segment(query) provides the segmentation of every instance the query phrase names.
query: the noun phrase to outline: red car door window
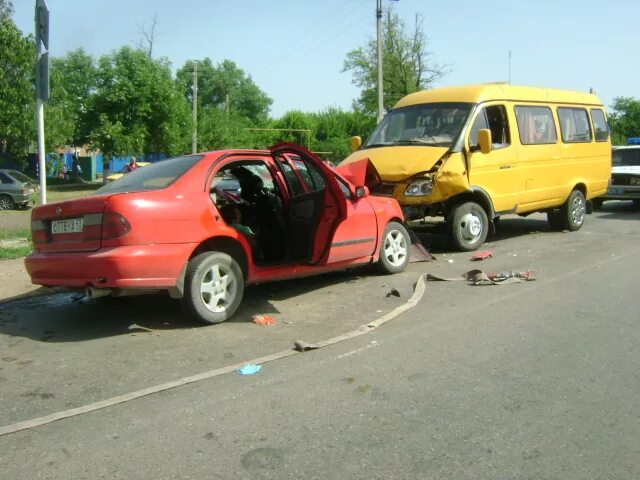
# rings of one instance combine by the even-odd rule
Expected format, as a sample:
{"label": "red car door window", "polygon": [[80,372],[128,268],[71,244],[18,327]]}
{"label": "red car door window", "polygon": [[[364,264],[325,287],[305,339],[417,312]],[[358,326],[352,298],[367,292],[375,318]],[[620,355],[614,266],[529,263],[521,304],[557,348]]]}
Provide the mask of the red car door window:
{"label": "red car door window", "polygon": [[334,174],[320,159],[302,147],[289,144],[281,144],[272,148],[272,153],[283,171],[289,187],[291,196],[288,211],[290,252],[292,260],[313,264],[326,263],[334,234],[338,226],[346,217],[347,208],[346,203]]}

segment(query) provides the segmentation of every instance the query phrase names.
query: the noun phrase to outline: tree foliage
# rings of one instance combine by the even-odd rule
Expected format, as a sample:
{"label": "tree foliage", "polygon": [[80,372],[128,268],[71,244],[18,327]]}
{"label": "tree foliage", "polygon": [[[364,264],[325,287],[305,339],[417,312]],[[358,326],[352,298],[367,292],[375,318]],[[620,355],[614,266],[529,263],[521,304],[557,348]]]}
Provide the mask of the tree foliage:
{"label": "tree foliage", "polygon": [[626,144],[626,139],[630,137],[640,137],[640,100],[630,97],[615,97],[611,107],[612,111],[609,116],[609,121],[612,134],[612,143],[616,145],[622,145]]}
{"label": "tree foliage", "polygon": [[69,145],[84,145],[87,141],[89,132],[87,130],[87,115],[91,96],[95,93],[97,81],[97,70],[94,59],[82,49],[68,52],[65,56],[51,59],[50,80],[51,95],[45,111],[47,120],[45,124],[46,132],[45,138],[48,144],[53,147],[59,147]]}
{"label": "tree foliage", "polygon": [[0,0],[0,21],[11,19],[12,16],[14,11],[13,10],[13,6],[11,1],[9,0]]}
{"label": "tree foliage", "polygon": [[[203,60],[198,62],[198,109],[203,111],[209,108],[215,108],[224,111],[230,115],[244,118],[255,123],[266,122],[272,101],[253,81],[251,77],[229,60],[225,60],[215,66],[209,57]],[[185,96],[192,102],[193,90],[194,60],[189,60],[177,71],[176,80]]]}
{"label": "tree foliage", "polygon": [[[428,41],[423,29],[423,21],[420,15],[416,14],[412,32],[408,32],[404,23],[390,8],[383,17],[383,87],[385,108],[389,108],[405,95],[431,87],[433,83],[447,74],[447,68],[432,61],[432,53],[427,50]],[[378,106],[377,67],[377,42],[371,39],[366,46],[348,52],[342,71],[351,71],[353,75],[352,83],[361,88],[361,94],[354,107],[368,114],[376,114]]]}
{"label": "tree foliage", "polygon": [[107,155],[124,155],[134,153],[142,153],[163,152],[169,154],[178,154],[189,150],[190,116],[187,101],[179,92],[173,80],[168,62],[161,60],[153,60],[144,52],[126,46],[117,51],[100,59],[97,73],[96,92],[90,98],[87,115],[87,122],[90,132],[89,137],[92,143]]}
{"label": "tree foliage", "polygon": [[35,44],[32,37],[23,35],[14,23],[11,17],[12,8],[10,2],[3,2],[0,7],[0,152],[11,152],[20,156],[27,152],[35,134],[34,77],[35,53]]}

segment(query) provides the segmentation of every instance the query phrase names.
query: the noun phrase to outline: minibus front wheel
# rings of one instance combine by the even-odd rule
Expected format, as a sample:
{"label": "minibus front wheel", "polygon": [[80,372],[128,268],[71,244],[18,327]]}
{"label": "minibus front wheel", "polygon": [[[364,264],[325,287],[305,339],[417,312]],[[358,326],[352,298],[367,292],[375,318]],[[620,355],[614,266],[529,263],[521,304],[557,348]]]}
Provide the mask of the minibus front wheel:
{"label": "minibus front wheel", "polygon": [[480,247],[486,240],[489,228],[489,222],[488,217],[484,209],[477,203],[472,201],[468,201],[454,206],[449,213],[448,218],[448,230],[452,241],[455,248],[462,251],[473,251]]}

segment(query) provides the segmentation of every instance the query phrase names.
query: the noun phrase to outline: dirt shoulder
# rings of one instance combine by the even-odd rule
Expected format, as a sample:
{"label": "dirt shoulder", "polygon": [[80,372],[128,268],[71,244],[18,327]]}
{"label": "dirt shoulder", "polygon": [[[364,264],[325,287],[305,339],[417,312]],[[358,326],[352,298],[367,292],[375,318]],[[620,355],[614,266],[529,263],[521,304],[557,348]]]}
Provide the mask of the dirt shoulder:
{"label": "dirt shoulder", "polygon": [[16,297],[24,296],[26,294],[32,294],[37,290],[41,289],[40,286],[32,284],[29,276],[26,271],[24,264],[24,258],[10,260],[0,260],[0,304]]}

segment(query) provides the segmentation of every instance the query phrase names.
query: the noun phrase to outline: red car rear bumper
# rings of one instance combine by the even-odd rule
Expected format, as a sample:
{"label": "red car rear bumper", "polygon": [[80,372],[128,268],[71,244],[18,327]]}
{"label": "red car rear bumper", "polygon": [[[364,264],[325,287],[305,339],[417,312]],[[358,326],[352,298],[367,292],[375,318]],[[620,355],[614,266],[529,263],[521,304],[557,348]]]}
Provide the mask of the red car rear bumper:
{"label": "red car rear bumper", "polygon": [[74,252],[70,253],[34,252],[25,259],[25,265],[33,284],[51,286],[81,287],[92,286],[102,288],[167,288],[175,286],[179,277],[191,254],[198,244],[166,244],[125,246],[101,249],[93,252]]}

